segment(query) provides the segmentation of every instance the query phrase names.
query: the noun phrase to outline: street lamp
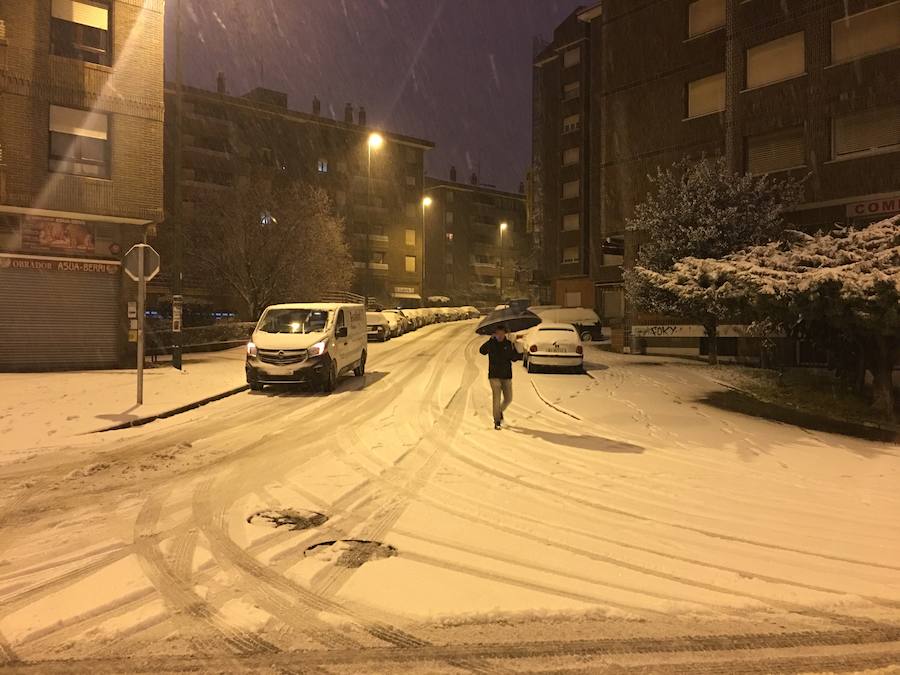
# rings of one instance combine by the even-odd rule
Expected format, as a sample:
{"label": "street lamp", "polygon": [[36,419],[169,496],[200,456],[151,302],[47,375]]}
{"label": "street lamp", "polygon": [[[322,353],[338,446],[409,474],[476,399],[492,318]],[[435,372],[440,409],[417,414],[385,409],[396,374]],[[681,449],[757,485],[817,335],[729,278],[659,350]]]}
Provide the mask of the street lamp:
{"label": "street lamp", "polygon": [[368,137],[367,142],[367,213],[365,239],[364,289],[365,307],[367,310],[369,305],[370,281],[370,266],[371,258],[369,237],[371,232],[372,204],[372,183],[371,170],[372,152],[380,149],[384,143],[384,137],[380,134],[376,132],[372,132]]}
{"label": "street lamp", "polygon": [[503,288],[504,266],[503,234],[508,229],[508,223],[504,221],[499,224],[500,252],[500,276],[499,280],[500,302],[503,303]]}
{"label": "street lamp", "polygon": [[426,247],[427,243],[426,224],[426,209],[432,205],[433,201],[431,197],[426,195],[422,199],[422,262],[421,266],[422,278],[421,287],[423,297],[427,297],[425,288],[426,276]]}

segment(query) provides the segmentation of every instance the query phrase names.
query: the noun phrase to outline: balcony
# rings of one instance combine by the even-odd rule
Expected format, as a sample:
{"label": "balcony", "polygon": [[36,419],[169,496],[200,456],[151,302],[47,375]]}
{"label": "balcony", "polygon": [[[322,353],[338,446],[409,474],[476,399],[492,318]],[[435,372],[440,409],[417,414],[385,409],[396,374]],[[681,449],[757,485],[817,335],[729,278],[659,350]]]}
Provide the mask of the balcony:
{"label": "balcony", "polygon": [[477,274],[482,273],[497,273],[499,270],[499,265],[495,262],[483,262],[471,261],[470,265],[472,266]]}
{"label": "balcony", "polygon": [[621,265],[605,265],[597,268],[594,277],[595,283],[605,285],[618,285],[622,284],[623,278],[623,270]]}
{"label": "balcony", "polygon": [[[389,244],[389,236],[381,234],[368,234],[368,242],[378,248],[386,248]],[[365,244],[366,237],[365,233],[353,233],[353,238],[361,244]]]}
{"label": "balcony", "polygon": [[[389,270],[389,265],[385,263],[370,262],[368,266],[371,271],[378,273],[384,273],[386,274]],[[361,261],[354,261],[353,266],[358,269],[365,269],[365,263]]]}

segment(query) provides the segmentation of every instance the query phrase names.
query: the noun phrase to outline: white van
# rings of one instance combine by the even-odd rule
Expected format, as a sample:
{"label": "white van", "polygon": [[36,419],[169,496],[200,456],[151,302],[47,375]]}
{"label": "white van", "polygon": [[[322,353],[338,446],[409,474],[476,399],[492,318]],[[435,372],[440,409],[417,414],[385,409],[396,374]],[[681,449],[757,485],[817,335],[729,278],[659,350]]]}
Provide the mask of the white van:
{"label": "white van", "polygon": [[253,331],[247,347],[246,368],[247,383],[252,391],[259,391],[267,384],[309,384],[320,387],[328,393],[334,390],[339,376],[351,370],[358,376],[364,375],[367,355],[367,332],[365,308],[360,304],[318,303],[275,304],[266,308]]}

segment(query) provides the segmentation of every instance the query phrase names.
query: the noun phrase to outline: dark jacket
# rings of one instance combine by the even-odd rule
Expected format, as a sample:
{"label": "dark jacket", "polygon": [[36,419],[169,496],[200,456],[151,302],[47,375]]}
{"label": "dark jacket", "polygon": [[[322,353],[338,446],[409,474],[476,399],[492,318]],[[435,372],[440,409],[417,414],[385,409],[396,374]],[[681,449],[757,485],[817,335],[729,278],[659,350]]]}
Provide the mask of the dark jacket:
{"label": "dark jacket", "polygon": [[501,342],[492,337],[480,347],[480,353],[489,357],[488,377],[492,379],[512,379],[512,362],[520,360],[522,357],[515,348],[511,340],[508,338]]}

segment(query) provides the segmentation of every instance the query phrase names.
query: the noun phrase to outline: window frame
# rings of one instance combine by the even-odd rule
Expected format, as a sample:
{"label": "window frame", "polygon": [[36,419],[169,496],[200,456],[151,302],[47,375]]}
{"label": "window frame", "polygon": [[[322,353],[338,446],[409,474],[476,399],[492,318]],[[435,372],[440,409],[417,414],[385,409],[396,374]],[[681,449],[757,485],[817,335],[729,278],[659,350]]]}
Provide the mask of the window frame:
{"label": "window frame", "polygon": [[[685,120],[690,120],[699,119],[711,115],[715,115],[725,111],[727,104],[727,93],[726,74],[724,70],[720,72],[715,73],[686,82],[684,87],[685,103]],[[695,114],[691,114],[691,85],[718,77],[722,78],[722,95],[721,108]]]}
{"label": "window frame", "polygon": [[900,0],[896,0],[879,6],[865,9],[850,15],[841,17],[830,22],[828,35],[829,43],[829,64],[833,66],[851,63],[872,56],[885,53],[896,49],[900,49],[900,43],[894,46],[881,48],[876,50],[863,53],[852,57],[839,60],[835,60],[834,55],[834,29],[835,25],[841,22],[848,21],[856,16],[884,10],[889,7],[900,6]]}
{"label": "window frame", "polygon": [[[744,87],[743,91],[753,91],[806,76],[808,73],[807,68],[806,39],[805,30],[801,29],[775,38],[746,47],[744,51],[744,59],[745,63],[744,74]],[[803,67],[801,71],[773,80],[751,85],[750,82],[750,67],[751,61],[750,54],[752,50],[786,39],[797,35],[802,35],[802,45]]]}
{"label": "window frame", "polygon": [[[573,47],[568,47],[564,49],[562,58],[563,68],[566,69],[574,67],[581,64],[581,45],[577,45]],[[569,62],[569,54],[577,54],[576,60],[573,62]]]}
{"label": "window frame", "polygon": [[[566,265],[579,264],[581,261],[581,251],[579,246],[571,246],[567,247],[563,247],[561,251],[561,263],[559,264]],[[566,251],[571,251],[573,250],[577,252],[577,257],[573,259],[570,258],[566,259]]]}
{"label": "window frame", "polygon": [[[770,175],[805,168],[809,165],[807,163],[808,157],[806,139],[806,130],[802,124],[799,125],[772,130],[768,132],[745,137],[744,142],[744,169],[746,173],[756,176]],[[750,151],[751,139],[769,138],[780,136],[788,136],[799,131],[799,136],[801,141],[802,163],[774,169],[764,172],[753,172],[750,167]]]}
{"label": "window frame", "polygon": [[[561,188],[561,198],[565,200],[570,199],[577,199],[581,197],[581,179],[575,179],[575,180],[563,182]],[[576,194],[572,195],[566,195],[566,185],[576,185],[577,189]]]}
{"label": "window frame", "polygon": [[[581,128],[581,116],[579,113],[568,115],[562,119],[562,133],[565,134],[578,132]],[[568,125],[567,121],[574,119],[575,119],[574,125]]]}
{"label": "window frame", "polygon": [[836,127],[837,129],[836,121],[840,118],[847,118],[856,116],[860,116],[880,110],[889,110],[895,108],[900,109],[900,104],[880,106],[851,112],[840,115],[832,116],[830,120],[830,145],[831,157],[830,161],[843,161],[872,156],[900,152],[900,142],[894,144],[839,154],[836,151]]}
{"label": "window frame", "polygon": [[[577,165],[581,163],[581,149],[578,145],[574,147],[568,148],[563,149],[562,154],[561,162],[562,166],[572,166]],[[566,154],[573,151],[574,151],[578,158],[573,161],[566,161]]]}
{"label": "window frame", "polygon": [[[685,32],[687,36],[686,40],[690,40],[711,34],[724,28],[727,20],[727,16],[723,10],[723,21],[723,22],[715,27],[694,33],[691,32],[691,7],[696,5],[698,2],[702,2],[704,0],[692,0],[687,3],[685,19]],[[725,2],[722,0],[723,9],[725,9]]]}
{"label": "window frame", "polygon": [[[105,111],[101,112],[79,108],[49,104],[47,123],[48,134],[47,147],[47,167],[49,173],[75,176],[92,179],[109,181],[112,177],[112,163],[111,140],[113,133],[112,115]],[[50,112],[53,107],[74,111],[103,115],[106,119],[106,137],[103,141],[104,149],[104,158],[102,162],[93,161],[82,156],[78,160],[68,156],[56,156],[53,149],[54,133],[58,136],[66,136],[73,139],[66,148],[71,149],[81,139],[92,137],[52,130],[51,125]],[[102,173],[94,174],[59,168],[54,168],[54,162],[58,164],[68,163],[74,167],[80,164],[102,167],[106,170]]]}
{"label": "window frame", "polygon": [[[49,53],[54,56],[78,61],[105,68],[112,68],[114,64],[114,36],[113,29],[114,25],[113,4],[112,0],[78,0],[84,4],[101,7],[106,10],[107,26],[105,30],[61,18],[53,15],[52,0],[49,21]],[[56,32],[54,28],[56,21],[74,27],[75,31],[83,35],[84,28],[105,32],[106,48],[102,51],[84,42],[66,41],[66,47],[78,53],[78,55],[59,52],[58,42],[54,38]],[[97,61],[84,58],[85,53],[102,54],[104,58]]]}
{"label": "window frame", "polygon": [[[415,255],[405,255],[404,262],[404,267],[405,273],[412,274],[417,273],[417,259]],[[410,259],[412,262],[412,269],[410,269]]]}
{"label": "window frame", "polygon": [[[581,212],[573,212],[571,213],[564,213],[561,220],[561,230],[565,232],[572,232],[581,230]],[[577,219],[577,223],[576,227],[566,227],[566,219],[573,216]]]}

